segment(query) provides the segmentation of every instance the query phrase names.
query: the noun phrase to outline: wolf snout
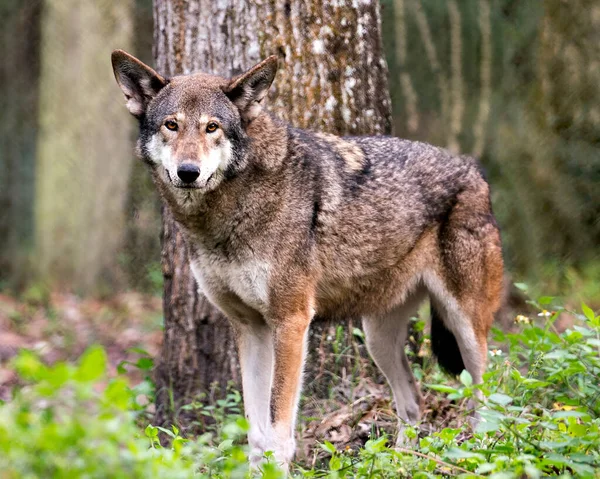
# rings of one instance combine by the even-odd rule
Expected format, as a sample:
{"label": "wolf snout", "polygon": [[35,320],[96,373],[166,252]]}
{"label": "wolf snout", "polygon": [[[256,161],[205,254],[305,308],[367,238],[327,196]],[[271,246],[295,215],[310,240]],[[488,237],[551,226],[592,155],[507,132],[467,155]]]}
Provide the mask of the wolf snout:
{"label": "wolf snout", "polygon": [[194,182],[198,178],[200,174],[200,169],[195,165],[189,163],[185,163],[180,165],[177,170],[177,174],[180,180],[185,184],[190,184]]}

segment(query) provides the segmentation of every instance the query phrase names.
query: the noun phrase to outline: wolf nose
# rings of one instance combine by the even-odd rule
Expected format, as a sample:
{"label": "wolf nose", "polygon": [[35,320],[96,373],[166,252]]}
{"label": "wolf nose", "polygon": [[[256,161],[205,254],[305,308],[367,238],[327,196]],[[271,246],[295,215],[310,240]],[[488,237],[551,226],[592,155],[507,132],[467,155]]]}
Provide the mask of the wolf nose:
{"label": "wolf nose", "polygon": [[177,170],[177,174],[183,183],[188,184],[192,183],[199,177],[200,173],[200,169],[196,166],[188,163],[189,164],[183,164],[179,166]]}

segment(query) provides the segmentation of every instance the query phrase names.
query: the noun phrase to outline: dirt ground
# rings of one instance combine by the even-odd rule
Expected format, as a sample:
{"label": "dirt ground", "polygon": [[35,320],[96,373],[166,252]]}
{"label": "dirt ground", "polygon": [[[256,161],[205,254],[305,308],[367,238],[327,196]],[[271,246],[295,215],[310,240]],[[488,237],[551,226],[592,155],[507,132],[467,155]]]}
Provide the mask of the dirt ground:
{"label": "dirt ground", "polygon": [[[159,354],[162,338],[162,302],[160,298],[136,293],[123,293],[108,300],[82,299],[74,295],[52,294],[43,301],[21,301],[0,293],[0,400],[10,400],[10,392],[17,379],[9,367],[10,360],[23,348],[34,350],[48,364],[63,360],[75,361],[89,345],[98,344],[105,348],[109,363],[108,374],[116,374],[117,366],[124,361],[138,361],[141,349],[153,358]],[[142,372],[136,368],[127,368],[132,381],[140,381]]]}

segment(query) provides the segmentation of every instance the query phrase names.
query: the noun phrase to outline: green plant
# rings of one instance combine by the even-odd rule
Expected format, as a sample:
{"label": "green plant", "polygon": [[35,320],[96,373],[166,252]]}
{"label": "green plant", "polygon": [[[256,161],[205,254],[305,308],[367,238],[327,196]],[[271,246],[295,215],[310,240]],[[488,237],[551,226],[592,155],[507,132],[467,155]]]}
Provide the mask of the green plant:
{"label": "green plant", "polygon": [[[600,478],[600,339],[600,317],[584,304],[581,313],[566,310],[555,305],[552,311],[547,311],[556,299],[549,297],[542,297],[530,303],[540,311],[535,321],[520,314],[517,318],[519,331],[506,333],[495,329],[493,338],[498,345],[490,350],[490,363],[482,385],[474,386],[470,376],[465,370],[460,376],[458,385],[435,383],[440,377],[438,367],[417,369],[429,388],[445,394],[459,405],[467,398],[475,398],[475,391],[480,390],[484,398],[480,414],[481,420],[473,433],[465,435],[465,426],[444,429],[419,439],[417,428],[408,428],[404,434],[413,440],[413,446],[395,450],[387,447],[385,438],[372,438],[361,451],[336,450],[335,446],[326,442],[322,446],[331,456],[329,463],[320,470],[302,471],[306,477],[367,478],[374,477],[409,477],[416,478],[453,477],[489,477],[495,479],[537,478],[550,476],[588,478]],[[555,326],[558,317],[571,323],[570,327],[559,333]]]}
{"label": "green plant", "polygon": [[[91,347],[82,357],[77,365],[60,362],[52,366],[45,366],[34,353],[24,351],[19,354],[12,365],[27,384],[15,390],[12,400],[0,407],[0,469],[2,478],[139,478],[158,477],[181,478],[204,477],[244,477],[249,475],[245,447],[237,444],[248,428],[244,420],[229,421],[221,427],[219,442],[215,443],[208,434],[193,441],[180,436],[176,428],[169,430],[148,425],[143,431],[139,429],[137,420],[144,408],[135,401],[139,391],[130,387],[123,377],[108,380],[106,373],[106,355],[100,347]],[[159,429],[172,437],[170,448],[162,447],[157,440]]]}
{"label": "green plant", "polygon": [[[402,448],[389,448],[387,436],[373,437],[360,449],[336,446],[325,440],[320,446],[327,458],[314,467],[292,466],[293,477],[364,478],[437,478],[448,477],[506,479],[553,477],[570,478],[599,478],[600,472],[600,317],[584,304],[581,312],[566,311],[552,297],[542,297],[530,304],[539,310],[539,317],[517,316],[517,332],[494,331],[495,346],[491,349],[489,366],[482,385],[474,385],[470,376],[464,371],[456,384],[448,384],[436,366],[429,363],[416,367],[419,375],[427,386],[446,396],[459,408],[479,390],[483,398],[479,425],[469,433],[465,418],[459,423],[422,437],[417,426],[405,429],[405,436],[413,443]],[[195,478],[239,478],[260,477],[272,479],[284,476],[268,454],[262,468],[251,473],[247,463],[247,448],[244,444],[248,426],[241,413],[241,395],[232,389],[223,400],[210,404],[199,400],[185,407],[203,417],[211,417],[205,433],[197,438],[185,438],[179,429],[148,425],[145,404],[138,403],[141,385],[130,387],[123,377],[107,378],[105,352],[97,346],[86,352],[77,364],[59,363],[52,366],[44,365],[35,354],[23,350],[12,363],[23,384],[14,390],[13,399],[0,406],[0,469],[2,478],[74,478],[83,477],[140,478],[144,477]],[[142,350],[141,358],[133,365],[147,372],[152,364]],[[160,444],[161,433],[169,437],[169,447]],[[569,327],[561,331],[555,326],[558,319]]]}

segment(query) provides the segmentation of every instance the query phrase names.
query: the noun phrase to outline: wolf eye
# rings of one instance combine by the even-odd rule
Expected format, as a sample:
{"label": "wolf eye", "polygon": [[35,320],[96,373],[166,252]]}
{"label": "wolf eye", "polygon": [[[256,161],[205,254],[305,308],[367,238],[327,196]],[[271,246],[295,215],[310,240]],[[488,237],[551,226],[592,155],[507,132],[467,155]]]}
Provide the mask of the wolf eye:
{"label": "wolf eye", "polygon": [[171,131],[177,131],[178,129],[178,125],[175,121],[171,120],[167,120],[164,125],[167,129]]}
{"label": "wolf eye", "polygon": [[209,122],[205,130],[209,133],[215,132],[218,128],[218,127],[217,123],[213,122]]}

